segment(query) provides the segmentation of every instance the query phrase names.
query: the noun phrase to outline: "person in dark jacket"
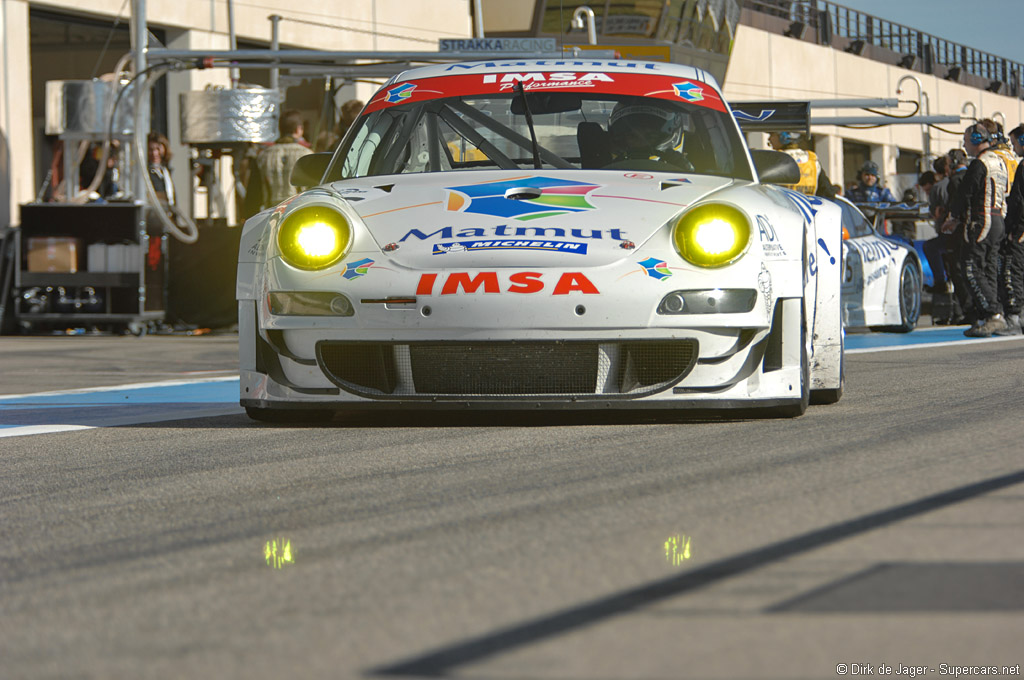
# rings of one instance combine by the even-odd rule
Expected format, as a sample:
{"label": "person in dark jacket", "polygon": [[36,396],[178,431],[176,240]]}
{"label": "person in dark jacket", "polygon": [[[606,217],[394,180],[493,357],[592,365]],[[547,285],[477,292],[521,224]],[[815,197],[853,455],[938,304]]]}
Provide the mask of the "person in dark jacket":
{"label": "person in dark jacket", "polygon": [[897,199],[888,188],[882,187],[879,182],[879,167],[874,161],[865,161],[858,175],[859,184],[847,193],[847,198],[853,203],[897,203]]}
{"label": "person in dark jacket", "polygon": [[[1018,335],[1022,334],[1021,321],[1021,313],[1024,306],[1024,179],[1021,165],[1017,163],[1009,195],[1006,202],[1006,238],[1001,247],[1002,262],[1000,274],[1000,281],[1003,304],[1006,312],[1007,329],[995,332],[1000,335]],[[1009,136],[1013,151],[1018,156],[1024,156],[1024,123],[1010,132]]]}
{"label": "person in dark jacket", "polygon": [[962,263],[965,277],[976,309],[979,315],[978,322],[964,333],[970,337],[989,337],[995,332],[1007,328],[998,292],[999,250],[1005,237],[1004,217],[1007,181],[1006,166],[1000,156],[992,151],[992,135],[984,125],[974,124],[964,131],[964,147],[968,154],[974,156],[955,195],[951,196],[950,217],[963,224]]}
{"label": "person in dark jacket", "polygon": [[[930,195],[930,207],[935,227],[938,233],[936,237],[925,242],[923,248],[933,274],[933,295],[946,296],[941,302],[948,306],[950,311],[940,318],[954,325],[966,321],[972,323],[976,317],[972,312],[972,304],[960,262],[960,245],[963,241],[962,225],[958,227],[955,221],[947,221],[949,215],[950,197],[956,194],[967,168],[967,155],[962,149],[951,149],[947,154],[936,161],[936,166],[944,169],[946,176],[934,186]],[[955,296],[955,302],[948,297]],[[946,161],[938,164],[938,160]]]}

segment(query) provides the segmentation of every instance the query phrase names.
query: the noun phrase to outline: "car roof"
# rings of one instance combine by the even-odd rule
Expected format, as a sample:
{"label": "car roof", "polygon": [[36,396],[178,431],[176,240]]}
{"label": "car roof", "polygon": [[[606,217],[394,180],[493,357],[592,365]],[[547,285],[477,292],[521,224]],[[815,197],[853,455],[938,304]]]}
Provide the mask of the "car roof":
{"label": "car roof", "polygon": [[431,65],[407,70],[395,76],[388,84],[418,79],[465,74],[513,73],[534,72],[577,72],[638,73],[679,77],[708,84],[720,93],[721,89],[714,77],[702,69],[680,64],[623,59],[591,59],[574,57],[558,59],[496,59]]}

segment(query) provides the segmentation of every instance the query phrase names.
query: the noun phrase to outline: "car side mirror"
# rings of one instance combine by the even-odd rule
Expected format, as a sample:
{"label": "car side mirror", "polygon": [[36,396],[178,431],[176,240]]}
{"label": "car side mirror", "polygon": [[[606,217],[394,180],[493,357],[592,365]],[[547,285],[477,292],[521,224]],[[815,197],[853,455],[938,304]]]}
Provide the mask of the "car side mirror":
{"label": "car side mirror", "polygon": [[758,173],[761,182],[771,184],[798,184],[801,178],[800,169],[795,160],[787,154],[779,151],[767,150],[751,150],[751,156]]}
{"label": "car side mirror", "polygon": [[301,187],[310,187],[319,185],[333,156],[333,152],[318,152],[303,156],[298,159],[292,169],[289,182],[294,186]]}

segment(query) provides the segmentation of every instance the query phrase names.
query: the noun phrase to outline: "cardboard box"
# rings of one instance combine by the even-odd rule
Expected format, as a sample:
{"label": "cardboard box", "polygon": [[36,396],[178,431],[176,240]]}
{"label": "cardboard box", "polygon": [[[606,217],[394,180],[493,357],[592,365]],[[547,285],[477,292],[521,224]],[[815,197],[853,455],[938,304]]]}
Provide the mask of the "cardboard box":
{"label": "cardboard box", "polygon": [[78,256],[80,248],[80,239],[68,237],[30,237],[28,243],[27,272],[49,272],[72,273],[78,272]]}

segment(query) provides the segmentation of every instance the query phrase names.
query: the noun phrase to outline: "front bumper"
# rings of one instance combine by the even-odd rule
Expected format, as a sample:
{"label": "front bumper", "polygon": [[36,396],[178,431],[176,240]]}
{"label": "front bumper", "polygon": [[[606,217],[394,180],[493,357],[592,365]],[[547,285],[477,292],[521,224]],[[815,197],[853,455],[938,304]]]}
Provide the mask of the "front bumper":
{"label": "front bumper", "polygon": [[[748,259],[730,267],[728,272],[674,268],[655,277],[640,267],[618,265],[575,272],[552,270],[516,273],[511,271],[427,274],[395,268],[339,280],[327,274],[298,279],[274,261],[257,299],[240,299],[241,404],[263,408],[583,408],[730,408],[736,406],[773,406],[800,401],[802,374],[800,347],[802,276],[798,263],[770,262],[771,272],[758,260]],[[316,289],[342,293],[355,311],[351,316],[290,316],[270,313],[269,291]],[[665,296],[674,291],[704,291],[721,289],[752,292],[748,308],[729,312],[696,295],[686,303],[700,302],[693,313],[667,314],[664,307]]]}
{"label": "front bumper", "polygon": [[800,400],[802,371],[799,347],[799,299],[779,300],[771,324],[744,327],[554,331],[469,331],[449,334],[447,338],[399,337],[354,340],[326,329],[256,329],[254,303],[242,301],[242,317],[249,316],[252,322],[240,324],[240,336],[253,338],[242,351],[241,404],[263,408],[414,408],[418,409],[505,408],[533,409],[540,408],[724,408],[786,405]]}

